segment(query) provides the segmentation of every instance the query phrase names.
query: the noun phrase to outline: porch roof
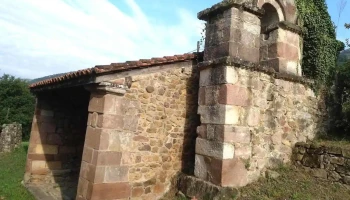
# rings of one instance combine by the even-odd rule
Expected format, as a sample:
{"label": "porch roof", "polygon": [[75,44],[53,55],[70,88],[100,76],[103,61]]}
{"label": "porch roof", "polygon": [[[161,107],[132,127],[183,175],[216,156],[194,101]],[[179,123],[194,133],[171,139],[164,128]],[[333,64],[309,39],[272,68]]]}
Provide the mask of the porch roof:
{"label": "porch roof", "polygon": [[151,67],[160,65],[169,64],[197,59],[197,57],[201,57],[203,53],[186,53],[186,54],[170,56],[166,56],[158,58],[145,59],[141,59],[136,61],[129,61],[121,63],[112,63],[108,65],[96,65],[95,67],[66,73],[64,74],[52,77],[33,83],[29,86],[31,90],[35,90],[41,87],[58,84],[70,80],[78,80],[82,79],[87,80],[81,82],[88,82],[89,79],[91,83],[91,78],[101,75],[118,72],[131,70]]}

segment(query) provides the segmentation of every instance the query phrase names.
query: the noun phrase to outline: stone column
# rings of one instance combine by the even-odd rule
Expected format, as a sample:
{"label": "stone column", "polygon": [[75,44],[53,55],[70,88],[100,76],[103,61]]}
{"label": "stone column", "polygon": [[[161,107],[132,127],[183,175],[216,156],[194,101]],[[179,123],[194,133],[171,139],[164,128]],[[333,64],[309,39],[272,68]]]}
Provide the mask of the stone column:
{"label": "stone column", "polygon": [[[249,6],[231,1],[231,3],[225,2],[216,5],[209,9],[203,11],[198,14],[199,18],[207,21],[206,38],[204,62],[200,64],[200,76],[199,103],[198,113],[201,117],[201,126],[197,128],[198,137],[196,141],[195,176],[201,179],[209,181],[217,185],[225,187],[239,187],[248,184],[248,175],[246,167],[249,161],[251,154],[251,144],[250,134],[248,126],[256,122],[255,118],[259,117],[259,112],[252,109],[247,109],[250,104],[250,91],[246,88],[240,87],[238,83],[240,82],[236,69],[244,64],[251,65],[259,64],[260,31],[260,20],[258,15],[261,14],[259,9],[253,6]],[[249,110],[248,118],[251,120],[242,120],[245,110]]]}
{"label": "stone column", "polygon": [[77,195],[77,199],[121,199],[131,197],[131,188],[129,184],[128,172],[129,170],[127,158],[128,152],[120,139],[124,135],[123,130],[126,125],[130,128],[137,126],[137,119],[134,119],[135,116],[128,116],[123,113],[123,105],[125,89],[123,85],[104,82],[96,86],[88,87],[91,92],[91,96],[88,109],[89,113],[87,126],[87,130],[84,147],[81,166]]}

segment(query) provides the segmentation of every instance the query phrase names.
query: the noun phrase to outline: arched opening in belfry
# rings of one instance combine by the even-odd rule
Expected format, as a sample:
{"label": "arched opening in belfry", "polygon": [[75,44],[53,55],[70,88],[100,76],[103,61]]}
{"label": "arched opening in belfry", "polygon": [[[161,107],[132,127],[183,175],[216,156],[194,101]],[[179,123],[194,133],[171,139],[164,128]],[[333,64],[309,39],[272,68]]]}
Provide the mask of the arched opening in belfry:
{"label": "arched opening in belfry", "polygon": [[261,27],[267,27],[277,23],[280,21],[279,18],[278,13],[275,7],[272,5],[268,3],[267,3],[263,5],[262,8],[265,12],[261,20]]}
{"label": "arched opening in belfry", "polygon": [[[276,49],[276,46],[278,34],[278,24],[280,20],[277,9],[271,4],[270,3],[266,3],[261,7],[264,11],[264,15],[261,19],[261,30],[260,51],[260,61],[263,62],[267,61],[268,62],[263,64],[273,65],[274,61],[277,57],[277,52],[273,49]],[[272,68],[277,67],[275,66],[271,66]]]}

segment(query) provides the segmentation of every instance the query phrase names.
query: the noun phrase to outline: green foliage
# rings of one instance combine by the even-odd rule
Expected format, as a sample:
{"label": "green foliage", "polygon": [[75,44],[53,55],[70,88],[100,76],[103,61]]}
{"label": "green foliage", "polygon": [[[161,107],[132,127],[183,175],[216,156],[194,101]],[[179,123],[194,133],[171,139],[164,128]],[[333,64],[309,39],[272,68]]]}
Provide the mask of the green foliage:
{"label": "green foliage", "polygon": [[34,111],[35,98],[30,92],[28,86],[28,82],[22,79],[16,78],[12,76],[4,74],[0,79],[0,125],[3,124],[17,122],[22,124],[23,131],[23,135],[24,139],[28,139],[29,137],[31,126],[32,118]]}
{"label": "green foliage", "polygon": [[[350,49],[343,51],[339,57],[338,62],[338,66],[334,72],[334,77],[333,86],[329,94],[329,98],[328,105],[330,113],[330,132],[333,136],[346,138],[350,138],[350,136],[348,133],[350,130]],[[344,24],[346,28],[350,28],[348,24]],[[346,42],[348,43],[348,39]]]}
{"label": "green foliage", "polygon": [[[345,23],[345,25],[344,25],[346,29],[350,29],[350,23]],[[349,48],[350,46],[349,37],[348,39],[347,37],[346,42],[346,44]]]}
{"label": "green foliage", "polygon": [[336,65],[337,58],[339,53],[344,47],[343,43],[336,40],[336,35],[333,23],[332,24],[331,18],[327,10],[327,6],[324,0],[296,0],[299,17],[299,22],[303,29],[303,58],[302,63],[304,75],[315,80],[316,86],[317,88],[332,79]]}
{"label": "green foliage", "polygon": [[339,66],[337,70],[337,81],[335,86],[338,97],[338,103],[340,107],[338,116],[337,117],[335,123],[336,128],[343,131],[340,132],[346,132],[350,131],[350,58],[346,63],[339,65]]}

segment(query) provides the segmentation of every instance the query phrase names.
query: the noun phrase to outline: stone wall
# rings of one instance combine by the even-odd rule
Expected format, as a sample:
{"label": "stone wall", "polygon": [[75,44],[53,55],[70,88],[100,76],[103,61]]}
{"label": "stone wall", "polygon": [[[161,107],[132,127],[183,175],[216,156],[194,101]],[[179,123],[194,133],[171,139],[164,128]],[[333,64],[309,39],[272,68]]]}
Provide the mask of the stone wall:
{"label": "stone wall", "polygon": [[27,158],[25,182],[30,183],[57,183],[61,186],[66,186],[70,183],[69,187],[76,187],[79,173],[83,147],[86,130],[87,114],[87,110],[89,99],[89,93],[83,87],[71,88],[63,90],[55,90],[44,92],[37,94],[37,101],[32,125]]}
{"label": "stone wall", "polygon": [[308,86],[297,82],[279,79],[265,73],[232,66],[205,68],[200,73],[199,105],[198,112],[201,116],[201,126],[197,128],[198,136],[196,146],[196,163],[195,176],[221,186],[238,187],[254,181],[268,168],[276,166],[281,163],[286,163],[290,161],[293,146],[298,142],[313,140],[317,132],[322,130],[322,106],[313,92]]}
{"label": "stone wall", "polygon": [[[125,198],[140,199],[159,199],[170,189],[172,180],[180,170],[188,174],[193,174],[194,164],[196,129],[199,124],[199,118],[197,114],[198,84],[198,71],[192,61],[169,64],[157,70],[150,70],[143,73],[131,72],[129,77],[111,80],[106,84],[119,85],[119,89],[104,89],[92,91],[89,109],[89,117],[78,190],[78,199],[121,199]],[[128,85],[128,89],[122,92],[122,85]]]}
{"label": "stone wall", "polygon": [[13,123],[13,124],[3,124],[0,130],[0,153],[5,152],[10,152],[21,145],[22,139],[22,125],[17,123]]}
{"label": "stone wall", "polygon": [[315,144],[297,143],[293,151],[293,160],[295,165],[303,169],[312,173],[315,177],[323,179],[327,179],[334,182],[339,182],[350,185],[350,150],[346,148],[337,147],[333,146],[322,146]]}

